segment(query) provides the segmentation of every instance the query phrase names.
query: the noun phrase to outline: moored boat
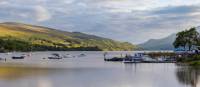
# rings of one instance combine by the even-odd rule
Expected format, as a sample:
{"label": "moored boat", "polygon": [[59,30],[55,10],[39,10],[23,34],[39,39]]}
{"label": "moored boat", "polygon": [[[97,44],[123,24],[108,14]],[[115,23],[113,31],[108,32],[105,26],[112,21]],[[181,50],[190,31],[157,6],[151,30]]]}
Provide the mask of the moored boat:
{"label": "moored boat", "polygon": [[123,63],[141,63],[143,60],[143,54],[141,53],[137,53],[133,56],[127,55],[126,56],[123,61]]}
{"label": "moored boat", "polygon": [[54,53],[49,57],[47,58],[50,59],[62,59],[62,58],[59,54],[55,53]]}
{"label": "moored boat", "polygon": [[62,56],[64,57],[62,58],[72,58],[75,57],[69,54],[67,54]]}
{"label": "moored boat", "polygon": [[124,59],[125,58],[113,57],[115,58],[108,59],[104,58],[104,61],[123,61]]}
{"label": "moored boat", "polygon": [[24,56],[13,56],[12,59],[24,59],[26,57]]}
{"label": "moored boat", "polygon": [[83,54],[81,54],[76,57],[85,57],[87,55]]}

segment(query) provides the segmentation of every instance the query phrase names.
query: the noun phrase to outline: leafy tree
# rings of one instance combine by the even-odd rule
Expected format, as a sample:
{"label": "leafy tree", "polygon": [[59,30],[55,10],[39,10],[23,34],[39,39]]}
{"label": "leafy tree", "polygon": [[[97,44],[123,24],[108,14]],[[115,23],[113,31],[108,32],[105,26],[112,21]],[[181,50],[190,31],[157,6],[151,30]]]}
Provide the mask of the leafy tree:
{"label": "leafy tree", "polygon": [[197,45],[199,42],[199,33],[197,32],[195,27],[192,28],[191,28],[188,30],[182,31],[178,33],[177,33],[176,37],[177,35],[176,39],[173,44],[175,48],[184,47],[185,51],[186,50],[186,46],[187,47],[189,51],[190,51],[193,45]]}
{"label": "leafy tree", "polygon": [[185,31],[184,31],[177,33],[176,37],[177,35],[175,42],[173,44],[175,48],[184,47],[185,50],[186,46],[186,37],[185,39],[186,35],[185,37]]}

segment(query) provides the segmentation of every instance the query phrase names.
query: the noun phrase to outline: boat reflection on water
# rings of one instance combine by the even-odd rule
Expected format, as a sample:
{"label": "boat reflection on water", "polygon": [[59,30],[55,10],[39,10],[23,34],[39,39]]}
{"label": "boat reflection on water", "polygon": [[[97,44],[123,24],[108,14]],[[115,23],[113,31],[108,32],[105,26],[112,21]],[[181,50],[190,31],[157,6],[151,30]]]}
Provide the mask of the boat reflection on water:
{"label": "boat reflection on water", "polygon": [[198,67],[193,67],[185,66],[181,66],[177,68],[176,75],[178,80],[181,84],[188,85],[192,87],[199,87],[200,85],[199,83],[200,79],[199,81],[200,71],[200,66]]}

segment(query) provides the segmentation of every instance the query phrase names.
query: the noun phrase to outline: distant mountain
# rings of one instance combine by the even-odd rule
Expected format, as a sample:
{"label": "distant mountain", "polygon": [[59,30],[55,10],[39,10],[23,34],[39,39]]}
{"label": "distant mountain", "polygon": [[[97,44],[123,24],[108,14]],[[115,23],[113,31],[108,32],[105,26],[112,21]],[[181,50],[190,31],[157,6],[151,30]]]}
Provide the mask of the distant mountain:
{"label": "distant mountain", "polygon": [[32,25],[19,23],[11,22],[7,22],[3,23],[0,23],[0,51],[35,51],[42,50],[40,51],[47,50],[83,50],[87,51],[94,50],[115,51],[128,51],[136,49],[137,47],[127,42],[121,42],[110,39],[105,38],[93,35],[91,35],[79,32],[72,32],[62,31],[50,28],[39,26]]}
{"label": "distant mountain", "polygon": [[174,40],[175,42],[176,34],[172,34],[167,37],[160,39],[151,39],[148,41],[142,44],[139,44],[138,46],[143,48],[145,50],[173,50],[174,49],[173,44]]}

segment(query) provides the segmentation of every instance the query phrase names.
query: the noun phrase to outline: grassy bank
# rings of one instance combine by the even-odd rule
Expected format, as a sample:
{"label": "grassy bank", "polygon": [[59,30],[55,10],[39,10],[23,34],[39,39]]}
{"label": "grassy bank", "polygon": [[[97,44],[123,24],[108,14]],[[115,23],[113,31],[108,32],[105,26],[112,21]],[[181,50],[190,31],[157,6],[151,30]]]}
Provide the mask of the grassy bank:
{"label": "grassy bank", "polygon": [[150,56],[148,57],[154,58],[165,57],[163,58],[169,57],[167,58],[171,57],[169,58],[175,58],[177,62],[177,64],[184,65],[199,66],[200,64],[200,54],[189,54],[187,53],[177,54],[173,52],[149,52],[151,53],[145,53],[145,54]]}
{"label": "grassy bank", "polygon": [[181,57],[177,58],[177,62],[180,63],[189,65],[194,66],[200,65],[200,54],[183,54],[185,55],[181,55]]}

